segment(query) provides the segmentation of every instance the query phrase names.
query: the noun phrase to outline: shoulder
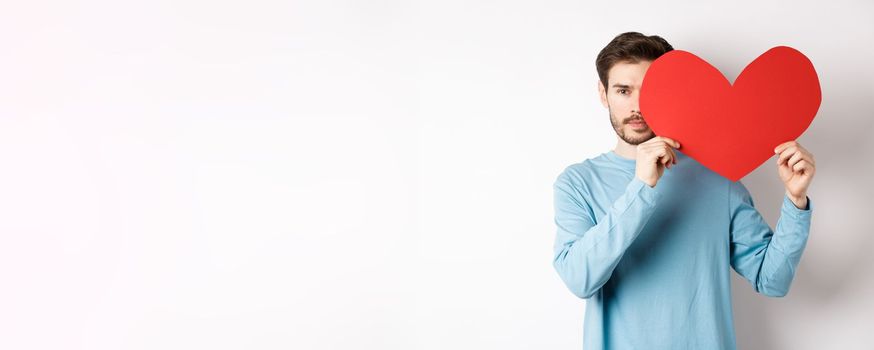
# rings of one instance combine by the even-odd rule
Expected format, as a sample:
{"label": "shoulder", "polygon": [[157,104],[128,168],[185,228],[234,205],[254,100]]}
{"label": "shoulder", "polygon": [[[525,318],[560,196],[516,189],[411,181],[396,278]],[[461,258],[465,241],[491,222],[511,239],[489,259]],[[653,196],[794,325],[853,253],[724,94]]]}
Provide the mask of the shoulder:
{"label": "shoulder", "polygon": [[597,166],[596,164],[598,156],[594,158],[591,158],[565,166],[561,172],[556,176],[554,184],[557,186],[561,185],[577,187],[581,187],[585,185],[588,179],[590,179],[596,171]]}
{"label": "shoulder", "polygon": [[742,181],[729,181],[729,195],[731,202],[736,205],[742,203],[752,204],[752,197],[749,191],[743,183]]}
{"label": "shoulder", "polygon": [[604,161],[603,154],[598,156],[565,166],[561,172],[556,177],[553,186],[555,192],[562,192],[576,198],[581,201],[584,201],[591,196],[592,192],[591,186],[595,186],[599,179],[606,177],[602,173],[604,170]]}

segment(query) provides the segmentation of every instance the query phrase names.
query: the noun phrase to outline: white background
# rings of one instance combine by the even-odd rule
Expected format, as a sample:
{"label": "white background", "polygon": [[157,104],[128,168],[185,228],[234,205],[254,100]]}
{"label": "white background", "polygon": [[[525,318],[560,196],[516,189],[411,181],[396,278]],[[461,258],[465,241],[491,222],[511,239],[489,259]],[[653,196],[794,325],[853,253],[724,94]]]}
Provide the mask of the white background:
{"label": "white background", "polygon": [[[809,241],[790,293],[781,299],[763,297],[734,275],[735,321],[740,349],[869,349],[874,341],[874,242],[871,225],[874,162],[874,47],[874,5],[866,1],[688,3],[548,1],[290,1],[3,1],[0,15],[0,349],[580,349],[585,302],[568,292],[552,268],[552,182],[564,167],[613,148],[616,138],[597,96],[594,60],[599,50],[622,31],[662,35],[676,48],[697,53],[733,80],[748,62],[775,45],[795,46],[812,60],[820,77],[824,98],[817,118],[799,141],[816,155],[818,170],[809,195],[816,206]],[[775,225],[783,192],[771,159],[743,180],[770,223]]]}

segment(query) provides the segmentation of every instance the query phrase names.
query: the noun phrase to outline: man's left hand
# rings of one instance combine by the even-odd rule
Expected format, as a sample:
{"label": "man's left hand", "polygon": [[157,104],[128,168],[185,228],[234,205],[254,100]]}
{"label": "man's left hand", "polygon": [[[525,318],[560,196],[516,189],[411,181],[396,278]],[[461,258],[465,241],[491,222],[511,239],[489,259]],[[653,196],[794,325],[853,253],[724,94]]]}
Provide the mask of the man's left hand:
{"label": "man's left hand", "polygon": [[779,155],[777,161],[778,173],[786,189],[786,194],[799,210],[807,208],[807,190],[811,182],[815,172],[815,162],[812,154],[795,141],[790,141],[781,144],[774,149],[775,153]]}

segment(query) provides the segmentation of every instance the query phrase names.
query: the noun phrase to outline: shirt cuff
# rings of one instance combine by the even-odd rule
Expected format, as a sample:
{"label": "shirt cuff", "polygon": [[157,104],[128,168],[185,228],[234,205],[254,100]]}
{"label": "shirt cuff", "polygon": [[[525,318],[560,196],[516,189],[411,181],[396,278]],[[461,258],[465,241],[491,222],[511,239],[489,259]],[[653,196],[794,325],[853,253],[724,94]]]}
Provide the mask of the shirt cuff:
{"label": "shirt cuff", "polygon": [[656,203],[662,195],[653,187],[651,187],[638,178],[639,177],[634,176],[628,186],[626,190],[630,193],[639,193],[645,202],[652,204]]}
{"label": "shirt cuff", "polygon": [[811,213],[813,208],[813,204],[808,195],[807,198],[807,207],[804,209],[799,209],[786,194],[784,194],[783,207],[783,212],[793,216],[794,217],[798,217],[809,216]]}

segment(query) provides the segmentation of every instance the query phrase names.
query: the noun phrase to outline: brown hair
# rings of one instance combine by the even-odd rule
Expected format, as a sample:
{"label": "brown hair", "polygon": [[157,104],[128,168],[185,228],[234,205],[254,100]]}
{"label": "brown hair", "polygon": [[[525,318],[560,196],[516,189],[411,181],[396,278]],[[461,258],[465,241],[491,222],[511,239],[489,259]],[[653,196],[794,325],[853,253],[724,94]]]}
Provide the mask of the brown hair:
{"label": "brown hair", "polygon": [[621,62],[636,63],[642,60],[653,61],[665,53],[673,50],[673,47],[664,39],[656,35],[646,36],[638,32],[625,32],[617,36],[601,50],[596,59],[596,67],[599,77],[605,88],[608,88],[608,72],[616,63]]}

